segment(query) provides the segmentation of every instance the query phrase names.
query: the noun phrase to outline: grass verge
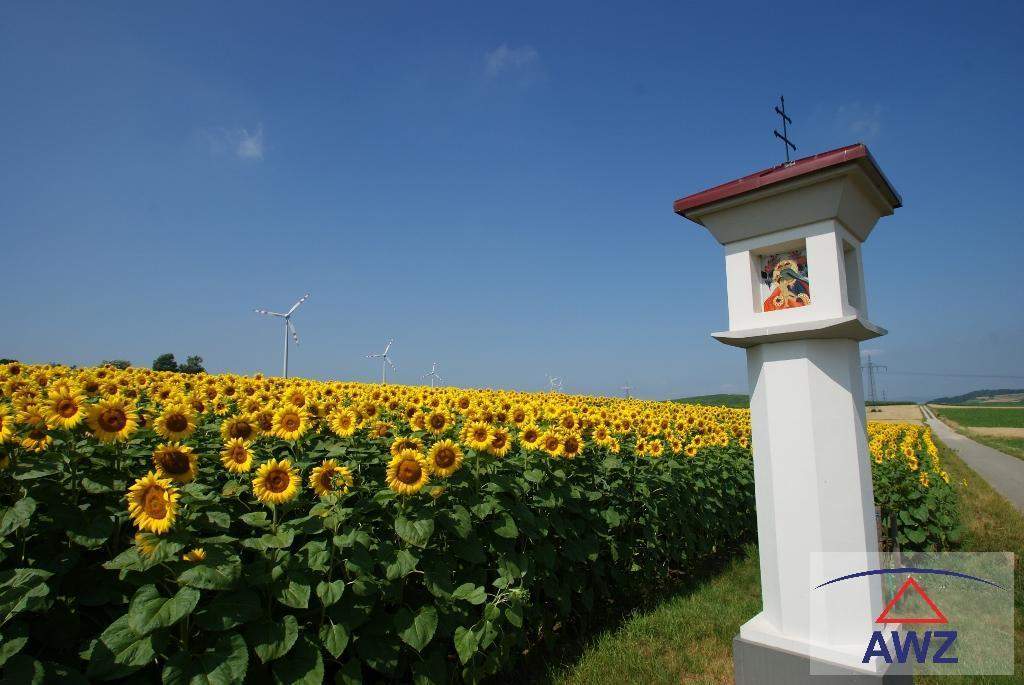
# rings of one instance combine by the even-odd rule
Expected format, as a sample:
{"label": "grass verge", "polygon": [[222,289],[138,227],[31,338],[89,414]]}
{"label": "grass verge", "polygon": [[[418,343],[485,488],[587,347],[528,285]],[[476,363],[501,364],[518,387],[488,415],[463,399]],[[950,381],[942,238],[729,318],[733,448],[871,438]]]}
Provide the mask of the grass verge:
{"label": "grass verge", "polygon": [[933,409],[937,417],[952,429],[977,442],[1019,459],[1024,459],[1024,439],[1018,438],[986,435],[978,433],[965,426],[958,423],[939,411]]}
{"label": "grass verge", "polygon": [[[669,598],[655,608],[636,612],[619,626],[596,637],[573,662],[561,664],[550,671],[545,681],[565,685],[597,685],[635,682],[705,685],[733,682],[731,643],[741,624],[760,611],[760,584],[756,546],[750,545],[718,575],[697,586]],[[1021,571],[1021,560],[1024,555],[1024,517],[944,444],[938,443],[943,463],[959,490],[965,528],[962,551],[1013,551],[1017,558],[1015,578],[1016,676],[972,676],[968,678],[918,677],[916,683],[931,685],[1024,683],[1024,575]]]}
{"label": "grass verge", "polygon": [[561,665],[549,674],[549,682],[567,685],[587,685],[607,683],[696,684],[730,683],[733,679],[731,644],[741,625],[761,609],[759,571],[756,546],[747,546],[742,555],[729,563],[720,574],[695,587],[671,597],[652,610],[637,612],[616,629],[599,635],[574,663]]}
{"label": "grass verge", "polygon": [[973,440],[1020,459],[1024,459],[1024,438],[1002,437],[996,436],[982,435],[968,429],[961,429],[960,432]]}

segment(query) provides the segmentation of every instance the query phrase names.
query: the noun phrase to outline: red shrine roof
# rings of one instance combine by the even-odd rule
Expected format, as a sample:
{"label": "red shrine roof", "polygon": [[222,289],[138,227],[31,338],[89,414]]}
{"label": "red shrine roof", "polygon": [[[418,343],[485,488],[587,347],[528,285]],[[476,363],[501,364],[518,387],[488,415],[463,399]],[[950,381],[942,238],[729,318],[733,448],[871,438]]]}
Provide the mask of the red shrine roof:
{"label": "red shrine roof", "polygon": [[825,169],[847,164],[859,164],[878,188],[888,199],[894,208],[902,207],[902,199],[883,173],[864,143],[855,144],[775,166],[685,197],[674,201],[674,211],[684,217],[690,211],[717,202],[767,187],[774,184]]}

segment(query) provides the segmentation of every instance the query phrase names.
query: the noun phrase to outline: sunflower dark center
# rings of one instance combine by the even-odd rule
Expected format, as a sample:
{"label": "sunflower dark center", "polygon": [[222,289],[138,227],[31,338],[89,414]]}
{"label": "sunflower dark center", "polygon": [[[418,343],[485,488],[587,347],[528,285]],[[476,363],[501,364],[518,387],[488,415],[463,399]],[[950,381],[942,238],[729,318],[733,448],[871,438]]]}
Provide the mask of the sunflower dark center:
{"label": "sunflower dark center", "polygon": [[454,450],[449,447],[444,447],[437,451],[434,457],[434,461],[437,466],[441,468],[447,468],[454,464],[456,457]]}
{"label": "sunflower dark center", "polygon": [[235,462],[239,464],[243,464],[247,461],[248,455],[245,448],[239,445],[236,445],[231,449],[230,458]]}
{"label": "sunflower dark center", "polygon": [[298,416],[294,414],[288,414],[283,417],[282,421],[282,425],[286,430],[291,431],[297,430],[299,426],[300,422]]}
{"label": "sunflower dark center", "polygon": [[150,488],[146,493],[144,499],[144,509],[148,516],[154,519],[163,519],[167,517],[168,512],[162,489]]}
{"label": "sunflower dark center", "polygon": [[422,473],[422,468],[416,460],[406,459],[399,464],[397,471],[397,479],[406,484],[414,484],[420,480]]}
{"label": "sunflower dark center", "polygon": [[178,450],[174,450],[163,453],[160,463],[163,470],[168,474],[177,475],[188,473],[190,469],[190,461],[187,454]]}
{"label": "sunflower dark center", "polygon": [[247,439],[253,434],[253,427],[247,422],[238,422],[231,425],[229,431],[229,437],[236,438]]}
{"label": "sunflower dark center", "polygon": [[270,472],[264,479],[265,485],[268,490],[275,493],[280,493],[286,490],[290,483],[290,477],[285,471],[278,469]]}
{"label": "sunflower dark center", "polygon": [[57,407],[57,410],[60,415],[65,418],[69,418],[73,416],[77,413],[79,408],[76,402],[68,398],[60,400]]}
{"label": "sunflower dark center", "polygon": [[446,422],[444,417],[436,414],[431,416],[430,420],[430,424],[432,428],[437,429],[443,428]]}
{"label": "sunflower dark center", "polygon": [[181,414],[172,414],[166,419],[165,424],[168,430],[174,432],[181,432],[186,430],[188,426],[188,418]]}
{"label": "sunflower dark center", "polygon": [[123,429],[127,423],[127,417],[124,411],[118,408],[109,408],[104,410],[100,413],[98,422],[103,429],[109,432],[117,432]]}

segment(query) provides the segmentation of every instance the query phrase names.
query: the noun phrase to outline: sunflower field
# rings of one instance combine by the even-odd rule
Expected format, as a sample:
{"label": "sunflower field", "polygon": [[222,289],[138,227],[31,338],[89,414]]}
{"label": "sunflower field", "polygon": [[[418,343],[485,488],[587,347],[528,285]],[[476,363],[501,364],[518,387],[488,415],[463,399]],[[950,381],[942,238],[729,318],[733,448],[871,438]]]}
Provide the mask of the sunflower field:
{"label": "sunflower field", "polygon": [[[431,683],[477,681],[513,669],[525,653],[544,648],[595,614],[630,605],[682,574],[754,537],[755,522],[749,416],[747,410],[559,394],[416,387],[100,368],[80,369],[12,363],[0,367],[0,667],[9,681],[217,683],[260,682],[298,683],[388,681]],[[956,541],[956,501],[926,429],[908,425],[871,426],[877,502],[896,521],[904,547],[945,547]]]}

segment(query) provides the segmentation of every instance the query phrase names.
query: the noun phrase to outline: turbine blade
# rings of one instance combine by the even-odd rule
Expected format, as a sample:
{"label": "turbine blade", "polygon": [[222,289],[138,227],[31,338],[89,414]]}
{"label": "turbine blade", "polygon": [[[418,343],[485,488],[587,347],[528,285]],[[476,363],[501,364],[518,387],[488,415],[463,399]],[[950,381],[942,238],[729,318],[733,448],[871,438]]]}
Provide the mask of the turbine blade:
{"label": "turbine blade", "polygon": [[288,312],[287,315],[291,315],[296,309],[310,297],[309,293],[304,294],[292,307]]}
{"label": "turbine blade", "polygon": [[299,343],[299,338],[296,330],[290,319],[286,319],[289,331],[290,331],[293,339],[296,345],[300,344]]}
{"label": "turbine blade", "polygon": [[282,317],[286,316],[286,315],[264,309],[254,309],[254,312],[262,315]]}
{"label": "turbine blade", "polygon": [[383,354],[386,355],[388,352],[390,348],[393,343],[393,339],[390,339],[387,344]]}
{"label": "turbine blade", "polygon": [[389,357],[385,356],[383,356],[383,358],[386,362],[393,370],[397,371],[397,369]]}

